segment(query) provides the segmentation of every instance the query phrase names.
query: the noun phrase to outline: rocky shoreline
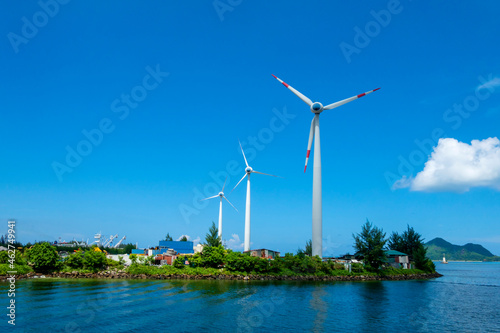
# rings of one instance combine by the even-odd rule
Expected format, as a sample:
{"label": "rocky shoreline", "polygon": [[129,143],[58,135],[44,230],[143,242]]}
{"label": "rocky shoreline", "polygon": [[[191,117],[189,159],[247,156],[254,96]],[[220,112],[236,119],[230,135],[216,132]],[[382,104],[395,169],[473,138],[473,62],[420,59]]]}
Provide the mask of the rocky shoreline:
{"label": "rocky shoreline", "polygon": [[[429,279],[441,277],[442,275],[438,273],[433,273],[402,275],[374,276],[367,275],[347,276],[283,276],[261,275],[210,275],[212,274],[202,275],[172,274],[157,274],[153,275],[139,274],[130,274],[120,270],[118,271],[105,271],[94,273],[66,272],[59,272],[47,274],[35,273],[31,273],[23,275],[17,275],[15,280],[26,279],[63,278],[77,278],[100,279],[144,279],[167,280],[247,280],[292,281],[389,281],[408,280]],[[0,281],[6,281],[9,275],[0,276]]]}

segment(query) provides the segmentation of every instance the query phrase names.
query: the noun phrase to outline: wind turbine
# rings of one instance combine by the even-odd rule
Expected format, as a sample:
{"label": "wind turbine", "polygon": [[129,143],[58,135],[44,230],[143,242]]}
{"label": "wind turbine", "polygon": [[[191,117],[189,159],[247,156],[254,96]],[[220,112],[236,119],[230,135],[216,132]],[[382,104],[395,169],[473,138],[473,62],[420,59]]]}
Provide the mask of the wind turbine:
{"label": "wind turbine", "polygon": [[239,142],[242,153],[246,164],[245,173],[243,176],[233,189],[232,191],[242,182],[245,177],[247,177],[247,189],[246,200],[245,223],[245,232],[244,247],[244,251],[250,251],[250,204],[251,200],[250,191],[250,175],[253,173],[261,174],[275,177],[279,177],[274,175],[268,174],[253,170],[249,165],[240,142]]}
{"label": "wind turbine", "polygon": [[210,199],[218,197],[220,198],[219,217],[218,234],[218,236],[221,240],[222,234],[222,201],[223,197],[236,211],[238,211],[229,201],[225,196],[223,190],[224,192],[225,185],[227,180],[227,176],[226,179],[223,185],[221,192],[220,192],[216,195],[203,199],[201,201]]}
{"label": "wind turbine", "polygon": [[312,225],[312,254],[313,256],[317,255],[322,257],[322,200],[321,167],[320,135],[319,124],[319,116],[322,111],[326,110],[330,110],[362,97],[381,88],[378,88],[346,99],[324,106],[319,102],[313,102],[307,97],[274,75],[272,76],[290,90],[310,107],[311,112],[315,113],[311,125],[304,171],[306,172],[307,165],[314,136],[314,152],[313,181]]}

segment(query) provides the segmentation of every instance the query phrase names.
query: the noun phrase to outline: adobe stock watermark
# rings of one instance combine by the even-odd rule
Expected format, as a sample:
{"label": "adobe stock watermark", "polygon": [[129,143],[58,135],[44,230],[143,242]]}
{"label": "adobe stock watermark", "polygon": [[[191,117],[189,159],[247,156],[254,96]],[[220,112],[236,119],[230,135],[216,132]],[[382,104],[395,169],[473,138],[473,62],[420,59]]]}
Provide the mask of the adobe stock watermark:
{"label": "adobe stock watermark", "polygon": [[60,9],[60,5],[67,5],[71,0],[41,0],[37,2],[40,10],[35,12],[30,18],[24,16],[21,18],[22,24],[19,34],[12,32],[7,33],[7,37],[15,53],[18,53],[20,45],[24,44],[24,45],[37,36],[39,30],[46,26],[50,20],[58,14]]}
{"label": "adobe stock watermark", "polygon": [[[250,333],[261,328],[264,323],[265,319],[273,315],[278,307],[284,305],[286,294],[282,289],[275,289],[267,296],[265,301],[250,301],[249,299],[253,295],[247,296],[243,295],[237,303],[243,308],[237,318],[237,328],[236,332],[245,332]],[[297,289],[296,287],[291,289]]]}
{"label": "adobe stock watermark", "polygon": [[[402,188],[408,187],[416,168],[422,166],[427,160],[440,138],[446,137],[446,133],[444,129],[437,127],[432,130],[428,138],[421,140],[415,139],[414,142],[417,147],[406,157],[399,155],[398,158],[399,164],[396,173],[388,171],[384,173],[385,180],[392,191]],[[491,73],[487,77],[479,76],[478,79],[480,83],[476,88],[473,93],[467,96],[459,103],[454,103],[452,107],[445,110],[443,114],[442,118],[445,123],[449,124],[452,130],[458,130],[461,126],[464,119],[468,119],[473,113],[479,109],[481,102],[486,100],[495,92],[497,85],[491,84],[495,79]]]}
{"label": "adobe stock watermark", "polygon": [[351,57],[355,54],[360,54],[362,50],[368,46],[374,38],[376,38],[382,31],[382,29],[387,27],[391,23],[393,16],[400,14],[404,10],[399,0],[389,0],[386,5],[386,9],[382,9],[378,11],[372,10],[371,9],[370,14],[373,18],[373,20],[368,21],[365,25],[363,29],[356,25],[353,29],[355,33],[353,40],[353,45],[344,41],[339,44],[339,47],[347,63],[350,64],[352,61]]}
{"label": "adobe stock watermark", "polygon": [[[234,160],[227,161],[224,171],[215,172],[211,171],[208,174],[213,181],[206,184],[201,191],[197,186],[193,190],[193,198],[191,204],[181,203],[179,206],[179,210],[185,222],[189,224],[192,215],[198,215],[202,209],[208,206],[208,201],[199,201],[205,198],[219,193],[227,177],[228,184],[231,177],[237,176],[241,177],[244,171],[243,156],[240,161]],[[272,111],[273,115],[269,121],[269,126],[263,128],[254,136],[248,136],[241,144],[248,162],[251,162],[257,155],[259,151],[263,151],[274,139],[276,134],[282,132],[297,115],[289,113],[284,105],[282,112],[275,108]]]}
{"label": "adobe stock watermark", "polygon": [[9,300],[7,310],[8,324],[15,326],[16,316],[16,276],[17,272],[15,264],[16,256],[16,247],[14,246],[16,242],[16,220],[9,220],[7,225],[8,227],[8,237],[6,241],[8,245],[7,252],[8,269],[7,273],[9,277],[7,279],[9,289],[8,290],[7,295]]}
{"label": "adobe stock watermark", "polygon": [[[72,173],[83,161],[83,159],[91,154],[95,148],[101,145],[106,135],[111,134],[116,128],[117,121],[107,117],[105,117],[100,120],[95,128],[89,129],[84,129],[81,131],[83,138],[73,147],[69,145],[65,146],[66,152],[66,156],[63,162],[53,161],[51,166],[60,183],[63,181],[63,176],[67,173]],[[154,68],[148,65],[145,69],[147,73],[142,79],[141,83],[131,88],[129,93],[122,93],[119,98],[114,99],[110,106],[111,111],[117,115],[119,121],[124,121],[130,114],[131,110],[136,109],[141,102],[145,100],[150,92],[157,88],[169,74],[168,72],[162,72],[158,63]]]}
{"label": "adobe stock watermark", "polygon": [[212,4],[221,22],[224,21],[224,16],[226,12],[231,12],[233,11],[235,7],[239,6],[243,1],[244,0],[214,0]]}
{"label": "adobe stock watermark", "polygon": [[65,326],[65,332],[72,333],[80,333],[86,331],[90,323],[96,319],[96,314],[106,309],[111,304],[112,296],[111,297],[112,291],[96,294],[93,298],[79,304],[76,308],[76,312],[77,316],[73,316],[74,320],[68,322]]}

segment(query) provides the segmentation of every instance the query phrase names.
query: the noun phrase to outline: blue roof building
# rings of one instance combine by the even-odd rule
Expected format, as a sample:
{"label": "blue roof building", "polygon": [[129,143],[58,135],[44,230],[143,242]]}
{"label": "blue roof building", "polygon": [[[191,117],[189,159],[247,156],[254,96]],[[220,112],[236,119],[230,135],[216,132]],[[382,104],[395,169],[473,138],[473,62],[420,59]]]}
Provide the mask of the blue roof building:
{"label": "blue roof building", "polygon": [[166,253],[167,249],[172,249],[176,251],[177,253],[182,254],[194,254],[193,242],[191,241],[159,241],[159,245],[160,253]]}

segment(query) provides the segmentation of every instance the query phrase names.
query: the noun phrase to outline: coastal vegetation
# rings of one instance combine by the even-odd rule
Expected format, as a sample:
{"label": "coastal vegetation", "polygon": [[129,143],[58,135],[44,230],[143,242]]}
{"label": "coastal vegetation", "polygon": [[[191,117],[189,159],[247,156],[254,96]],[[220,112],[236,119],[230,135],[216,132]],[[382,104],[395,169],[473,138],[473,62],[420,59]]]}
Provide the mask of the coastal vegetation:
{"label": "coastal vegetation", "polygon": [[407,224],[407,230],[402,233],[401,235],[396,232],[393,232],[388,240],[388,248],[408,254],[410,261],[414,262],[417,269],[428,271],[435,271],[435,265],[429,257],[428,259],[427,249],[424,244],[424,240],[422,236],[418,233],[411,227]]}
{"label": "coastal vegetation", "polygon": [[[284,257],[271,260],[254,257],[219,246],[214,247],[206,246],[202,252],[192,255],[180,256],[174,261],[173,265],[155,266],[151,260],[133,254],[129,256],[133,264],[125,268],[122,263],[106,258],[103,253],[96,250],[78,251],[63,259],[59,257],[54,247],[46,243],[41,243],[24,253],[17,255],[15,266],[18,276],[33,272],[46,274],[60,272],[94,273],[106,270],[120,270],[132,275],[187,275],[191,276],[202,275],[240,275],[245,276],[256,275],[296,277],[301,276],[314,276],[318,277],[335,276],[388,276],[422,274],[427,272],[420,270],[396,269],[388,267],[376,272],[368,270],[361,264],[352,264],[350,273],[344,264],[338,263],[331,260],[323,261],[318,257],[312,257],[302,254],[286,253]],[[9,270],[7,252],[3,250],[0,254],[0,275],[6,275]]]}
{"label": "coastal vegetation", "polygon": [[351,273],[347,270],[345,265],[332,260],[322,261],[318,256],[314,257],[303,255],[294,255],[287,252],[284,257],[271,260],[255,257],[218,246],[219,247],[205,247],[202,253],[178,257],[172,266],[165,265],[160,267],[152,265],[135,263],[126,269],[126,273],[137,275],[195,275],[241,275],[246,276],[251,275],[274,276],[315,276],[319,277],[334,276],[381,276],[421,274],[433,272],[414,269],[395,269],[391,267],[387,267],[378,271],[367,270],[362,264],[352,264]]}
{"label": "coastal vegetation", "polygon": [[[100,248],[93,246],[84,250],[78,249],[63,258],[59,255],[55,247],[46,242],[35,244],[29,248],[19,247],[13,259],[8,256],[6,251],[0,252],[0,274],[5,275],[9,268],[9,264],[14,264],[19,275],[34,272],[39,273],[68,272],[93,273],[108,270],[119,270],[132,275],[173,275],[225,275],[298,276],[314,276],[318,277],[335,276],[387,276],[435,273],[435,266],[427,257],[422,237],[410,227],[400,235],[394,232],[388,240],[382,230],[366,221],[359,234],[352,235],[354,239],[355,257],[362,262],[340,262],[329,259],[323,260],[317,256],[311,256],[311,241],[306,242],[305,250],[299,249],[296,254],[288,253],[273,260],[256,257],[223,247],[215,222],[211,226],[205,238],[203,251],[198,253],[178,256],[171,266],[155,266],[153,256],[148,257],[130,254],[131,266],[125,267],[122,257],[117,261],[109,259]],[[409,254],[415,269],[396,269],[390,266],[385,255],[387,244],[393,249]],[[168,233],[166,239],[172,238]]]}
{"label": "coastal vegetation", "polygon": [[376,272],[380,269],[386,260],[386,256],[384,251],[387,240],[385,238],[385,234],[382,229],[380,229],[374,226],[367,220],[365,224],[362,227],[361,233],[353,236],[355,242],[354,247],[359,255],[362,255],[365,267],[368,271]]}

